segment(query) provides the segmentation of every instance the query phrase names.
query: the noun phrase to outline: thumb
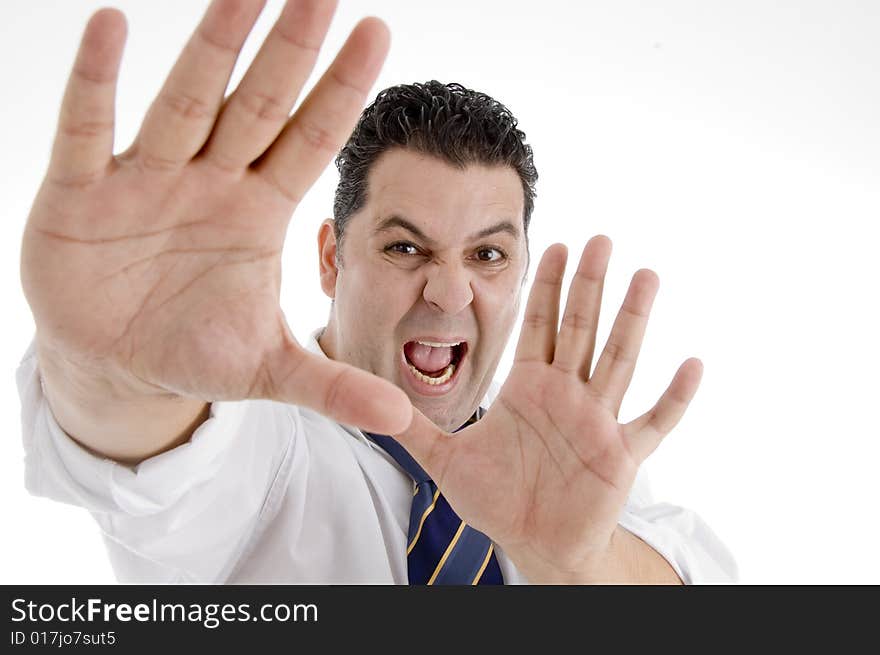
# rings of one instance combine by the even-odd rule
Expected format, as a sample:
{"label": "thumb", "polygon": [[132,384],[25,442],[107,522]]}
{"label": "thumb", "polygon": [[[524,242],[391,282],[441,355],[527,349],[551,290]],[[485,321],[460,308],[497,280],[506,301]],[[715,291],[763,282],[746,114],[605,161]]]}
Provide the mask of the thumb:
{"label": "thumb", "polygon": [[311,353],[295,344],[291,346],[265,371],[264,396],[274,400],[308,407],[334,420],[372,432],[390,434],[402,430],[411,423],[413,409],[410,400],[403,391],[393,384],[364,370]]}
{"label": "thumb", "polygon": [[391,434],[423,468],[437,485],[442,487],[442,484],[455,440],[447,433],[441,429],[416,408],[412,407],[412,419],[407,428],[400,432]]}

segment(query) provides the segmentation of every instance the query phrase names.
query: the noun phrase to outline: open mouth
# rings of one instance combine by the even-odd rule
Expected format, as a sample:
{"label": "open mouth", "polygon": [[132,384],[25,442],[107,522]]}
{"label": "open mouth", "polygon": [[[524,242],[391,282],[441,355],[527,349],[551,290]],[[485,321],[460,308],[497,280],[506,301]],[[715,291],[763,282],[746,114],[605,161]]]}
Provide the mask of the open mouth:
{"label": "open mouth", "polygon": [[428,385],[437,386],[444,384],[452,378],[466,355],[468,346],[466,341],[450,342],[440,342],[420,340],[415,340],[404,343],[403,352],[407,366],[415,378]]}

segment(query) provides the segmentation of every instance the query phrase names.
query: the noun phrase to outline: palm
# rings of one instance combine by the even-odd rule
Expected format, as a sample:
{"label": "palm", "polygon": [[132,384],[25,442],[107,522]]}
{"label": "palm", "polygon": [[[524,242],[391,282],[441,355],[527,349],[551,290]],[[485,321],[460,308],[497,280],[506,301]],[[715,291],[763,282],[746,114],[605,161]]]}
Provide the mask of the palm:
{"label": "palm", "polygon": [[699,383],[700,365],[692,359],[680,368],[669,388],[652,410],[627,425],[616,420],[622,399],[630,381],[656,287],[654,274],[637,272],[605,349],[590,375],[602,286],[611,245],[604,238],[596,238],[587,245],[570,292],[562,327],[557,334],[559,294],[565,263],[564,255],[558,247],[548,250],[540,266],[529,301],[513,369],[485,418],[449,439],[421,418],[401,439],[411,448],[463,519],[484,532],[522,562],[550,564],[559,571],[575,571],[607,546],[640,464],[679,420]]}
{"label": "palm", "polygon": [[[264,365],[288,340],[279,308],[280,249],[291,204],[252,176],[236,179],[203,163],[174,174],[153,173],[146,177],[132,164],[122,160],[98,188],[64,189],[47,181],[38,198],[25,237],[23,271],[36,321],[51,331],[43,337],[85,358],[112,363],[122,375],[130,375],[133,387],[138,382],[206,399],[242,398],[262,390]],[[84,212],[70,221],[55,207],[63,207],[62,201],[86,207],[101,206],[101,213]]]}
{"label": "palm", "polygon": [[[483,420],[468,430],[466,445],[457,450],[440,484],[453,505],[466,521],[472,516],[476,524],[500,543],[511,544],[528,543],[548,561],[557,562],[573,553],[598,549],[597,536],[613,528],[635,471],[635,463],[622,445],[620,428],[615,417],[583,388],[573,388],[566,374],[546,364],[525,361],[514,366],[496,401]],[[493,493],[499,494],[496,502],[484,504],[486,481],[491,481]],[[576,507],[592,520],[586,524],[571,518],[572,510]]]}
{"label": "palm", "polygon": [[305,405],[344,422],[387,432],[410,421],[411,405],[400,389],[363,371],[306,353],[289,333],[279,305],[280,256],[288,221],[297,203],[348,136],[388,49],[387,31],[377,19],[362,20],[327,71],[293,115],[289,114],[310,72],[333,13],[333,3],[288,3],[235,92],[223,98],[238,53],[263,4],[260,0],[214,1],[175,65],[129,150],[117,156],[112,155],[115,90],[125,26],[116,10],[101,10],[89,22],[65,95],[50,166],[26,226],[22,252],[22,282],[36,321],[40,354],[112,388],[121,400],[167,392],[204,400],[267,398]]}

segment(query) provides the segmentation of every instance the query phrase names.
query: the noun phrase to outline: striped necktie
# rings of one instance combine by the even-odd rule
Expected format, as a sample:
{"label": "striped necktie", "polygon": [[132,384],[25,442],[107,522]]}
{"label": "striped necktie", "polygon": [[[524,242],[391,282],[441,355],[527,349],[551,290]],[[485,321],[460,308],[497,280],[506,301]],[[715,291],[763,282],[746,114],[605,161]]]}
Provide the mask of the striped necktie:
{"label": "striped necktie", "polygon": [[[415,480],[407,543],[408,580],[410,585],[456,585],[503,584],[503,578],[491,540],[485,534],[470,527],[460,519],[425,471],[399,443],[389,436],[364,433],[384,450]],[[474,414],[459,430],[481,418],[484,411],[479,407]]]}

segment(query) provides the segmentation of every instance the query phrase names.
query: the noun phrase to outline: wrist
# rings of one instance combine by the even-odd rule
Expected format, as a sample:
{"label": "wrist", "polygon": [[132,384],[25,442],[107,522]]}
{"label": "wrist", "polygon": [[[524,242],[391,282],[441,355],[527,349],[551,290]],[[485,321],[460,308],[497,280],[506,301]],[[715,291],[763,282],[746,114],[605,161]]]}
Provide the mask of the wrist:
{"label": "wrist", "polygon": [[94,454],[125,464],[132,465],[186,442],[192,434],[209,416],[211,406],[203,400],[176,395],[140,381],[129,374],[116,375],[93,362],[71,360],[37,342],[37,355],[39,373],[46,402],[56,422],[69,437]]}
{"label": "wrist", "polygon": [[518,569],[531,584],[558,584],[575,585],[598,584],[682,584],[681,580],[667,561],[646,543],[617,524],[606,543],[590,552],[587,556],[563,566],[540,559],[523,552],[508,554]]}
{"label": "wrist", "polygon": [[525,577],[529,584],[542,585],[579,585],[611,583],[611,572],[615,569],[613,549],[617,547],[616,543],[612,547],[612,542],[617,540],[613,534],[606,543],[596,547],[587,555],[565,563],[548,561],[526,550],[504,550],[516,566],[518,571]]}
{"label": "wrist", "polygon": [[38,336],[36,343],[36,352],[39,369],[44,383],[52,388],[54,397],[64,397],[66,401],[85,406],[97,405],[103,407],[109,403],[136,403],[142,401],[150,402],[160,398],[170,399],[176,396],[159,387],[145,382],[116,366],[107,358],[72,355],[64,350],[48,344]]}

